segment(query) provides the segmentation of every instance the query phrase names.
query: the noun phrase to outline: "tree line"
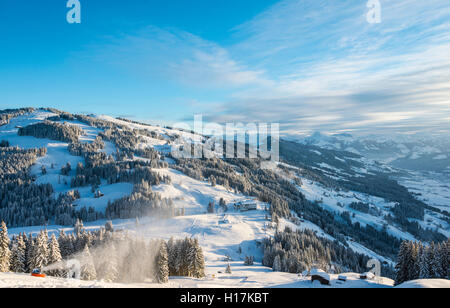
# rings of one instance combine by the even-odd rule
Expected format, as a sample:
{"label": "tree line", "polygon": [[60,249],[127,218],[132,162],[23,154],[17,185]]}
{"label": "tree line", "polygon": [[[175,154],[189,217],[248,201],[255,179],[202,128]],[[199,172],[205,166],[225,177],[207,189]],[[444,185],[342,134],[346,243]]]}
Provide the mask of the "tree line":
{"label": "tree line", "polygon": [[[367,271],[367,264],[369,257],[355,252],[336,241],[329,240],[318,236],[312,230],[296,231],[286,228],[283,232],[277,231],[273,238],[264,239],[264,252],[263,265],[270,267],[275,271],[294,273],[301,273],[304,271],[309,271],[314,268],[323,270],[327,272],[333,272],[337,274],[344,272],[355,272],[359,273]],[[382,270],[382,275],[388,277],[393,277],[394,273],[393,268],[383,263]]]}
{"label": "tree line", "polygon": [[83,130],[79,126],[75,125],[71,125],[66,123],[61,123],[45,120],[45,121],[19,128],[18,133],[19,136],[30,136],[43,139],[43,138],[65,142],[77,142],[79,137],[83,134]]}
{"label": "tree line", "polygon": [[439,243],[431,242],[428,246],[420,242],[406,241],[402,242],[399,250],[396,267],[395,284],[397,285],[407,281],[419,279],[450,279],[449,260],[450,239],[445,242]]}
{"label": "tree line", "polygon": [[[81,221],[77,221],[74,232],[69,234],[61,231],[57,237],[53,233],[50,238],[46,230],[41,231],[37,236],[20,234],[9,239],[6,226],[4,222],[0,225],[0,272],[30,273],[35,269],[40,269],[48,275],[58,277],[79,278],[83,280],[102,280],[108,282],[118,282],[127,283],[150,282],[167,283],[170,276],[182,276],[200,278],[205,277],[205,264],[203,252],[197,240],[192,238],[178,239],[171,238],[168,242],[158,239],[146,240],[126,232],[115,232],[111,223],[97,231],[91,232],[85,231]],[[79,264],[79,269],[69,267],[74,264]]]}

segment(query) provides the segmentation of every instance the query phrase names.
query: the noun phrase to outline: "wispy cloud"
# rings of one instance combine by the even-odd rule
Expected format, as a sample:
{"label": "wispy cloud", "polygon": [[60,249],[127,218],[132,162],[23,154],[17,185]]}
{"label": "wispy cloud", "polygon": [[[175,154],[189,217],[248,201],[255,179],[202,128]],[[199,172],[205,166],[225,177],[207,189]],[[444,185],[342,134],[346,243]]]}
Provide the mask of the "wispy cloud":
{"label": "wispy cloud", "polygon": [[180,30],[149,27],[141,32],[112,39],[110,44],[99,49],[98,59],[119,65],[140,75],[171,80],[180,84],[210,91],[215,88],[227,97],[220,103],[214,97],[208,105],[203,98],[187,98],[196,106],[210,121],[279,122],[286,134],[311,130],[344,131],[370,131],[376,129],[396,130],[450,128],[449,117],[450,93],[450,8],[448,0],[408,1],[382,0],[382,24],[369,24],[366,20],[366,1],[302,0],[283,0],[248,22],[233,28],[233,43],[226,47]]}
{"label": "wispy cloud", "polygon": [[97,60],[116,65],[139,75],[160,78],[165,78],[192,86],[201,87],[236,88],[251,85],[267,85],[269,81],[263,78],[263,70],[252,70],[232,58],[226,49],[213,42],[205,40],[188,32],[175,29],[164,29],[150,26],[132,35],[128,34],[110,39],[109,44],[93,47],[96,49],[95,56]]}
{"label": "wispy cloud", "polygon": [[[311,129],[332,130],[366,130],[383,127],[390,129],[394,127],[415,126],[427,127],[450,126],[445,120],[449,113],[440,107],[450,101],[450,26],[449,22],[450,8],[447,1],[382,1],[382,23],[378,25],[368,24],[365,19],[366,8],[364,1],[301,1],[287,0],[281,2],[251,21],[236,28],[243,41],[234,47],[233,54],[254,55],[246,60],[269,68],[275,86],[266,88],[254,87],[232,94],[237,102],[221,115],[211,115],[211,119],[232,119],[234,114],[248,114],[248,120],[280,121],[290,131]],[[269,108],[270,112],[260,112]]]}

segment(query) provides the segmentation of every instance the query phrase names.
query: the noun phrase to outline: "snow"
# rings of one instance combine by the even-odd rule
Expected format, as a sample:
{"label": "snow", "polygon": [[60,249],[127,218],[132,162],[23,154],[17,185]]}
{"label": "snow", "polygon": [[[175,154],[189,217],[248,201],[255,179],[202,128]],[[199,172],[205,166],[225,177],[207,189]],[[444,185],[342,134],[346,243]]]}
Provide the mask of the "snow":
{"label": "snow", "polygon": [[115,200],[128,196],[132,193],[133,189],[133,185],[129,183],[115,183],[117,184],[105,185],[101,185],[100,190],[105,196],[98,198],[94,198],[93,194],[91,191],[91,187],[87,187],[77,188],[80,193],[81,198],[75,201],[74,204],[79,207],[93,207],[97,211],[105,213],[106,208],[109,201],[113,202]]}
{"label": "snow", "polygon": [[162,197],[167,198],[172,198],[176,207],[184,207],[187,211],[187,213],[204,213],[206,210],[209,202],[214,201],[216,205],[217,205],[222,197],[226,203],[233,203],[246,200],[249,198],[248,197],[240,194],[239,195],[227,190],[222,186],[218,185],[213,188],[207,181],[199,181],[189,177],[178,171],[171,169],[153,169],[153,171],[162,175],[166,175],[170,177],[172,181],[171,184],[164,184],[157,186],[153,186],[152,190],[161,194]]}
{"label": "snow", "polygon": [[[233,203],[249,201],[249,196],[234,193],[219,185],[213,187],[206,181],[195,180],[175,170],[168,168],[153,170],[172,179],[171,184],[163,184],[151,187],[153,191],[160,193],[163,197],[172,198],[176,207],[185,209],[187,215],[168,219],[141,218],[137,226],[134,219],[112,221],[115,229],[128,230],[146,238],[161,238],[167,240],[171,237],[180,238],[188,236],[198,238],[205,256],[207,278],[197,279],[174,277],[165,287],[217,287],[221,288],[234,287],[260,288],[265,287],[283,287],[296,288],[329,287],[310,283],[310,277],[275,272],[261,264],[263,253],[260,245],[264,239],[275,234],[270,222],[265,218],[271,215],[265,211],[266,204],[259,202],[257,211],[242,212],[234,211]],[[30,137],[18,137],[16,126],[24,126],[38,122],[54,114],[37,110],[36,112],[13,119],[11,123],[0,128],[0,139],[7,139],[11,144],[26,148],[47,147],[48,151],[46,156],[39,159],[30,171],[37,176],[37,183],[51,183],[57,193],[70,191],[70,180],[75,174],[74,169],[68,177],[60,176],[60,168],[68,162],[75,168],[78,162],[82,162],[83,158],[70,155],[67,149],[68,143]],[[365,202],[380,210],[384,215],[394,205],[380,198],[351,191],[346,192],[333,190],[301,177],[303,185],[297,187],[310,201],[320,201],[319,206],[336,213],[347,211],[356,216],[352,219],[364,225],[370,224],[380,228],[384,222],[383,218],[355,211],[347,206],[352,202]],[[86,287],[93,288],[130,286],[135,287],[162,287],[151,283],[124,285],[51,278],[40,279],[26,275],[6,273],[0,273],[0,287]],[[104,211],[108,202],[128,195],[132,192],[133,184],[121,183],[109,185],[103,180],[99,190],[106,196],[95,199],[90,187],[77,188],[82,198],[74,203],[78,206],[92,206],[98,211]],[[345,273],[348,282],[338,281],[338,275],[328,274],[332,287],[342,288],[381,287],[393,287],[393,281],[389,279],[361,280],[358,273]],[[148,125],[133,124],[105,116],[99,118],[135,128],[154,131],[168,139],[176,135],[182,136],[186,140],[194,140],[196,136],[190,133]],[[308,221],[301,220],[299,225],[281,218],[279,228],[283,229],[287,226],[294,230],[313,230],[319,236],[334,240],[319,227]],[[144,137],[141,148],[152,147],[160,151],[169,151],[174,144],[169,140],[162,140]],[[378,255],[360,244],[348,239],[348,244],[352,250],[393,265],[392,261]],[[76,121],[68,121],[72,125],[79,125],[86,134],[80,138],[84,142],[92,142],[101,131]],[[225,213],[206,214],[208,203],[214,201],[216,205],[222,197],[230,209]],[[24,227],[9,230],[10,236],[22,232],[36,234],[43,227]],[[411,235],[393,227],[388,227],[388,232],[400,238],[414,240]],[[86,230],[96,230],[104,226],[106,220],[84,223]],[[47,232],[58,234],[60,229],[72,233],[73,227],[48,225]],[[104,152],[112,155],[115,151],[115,145],[106,141]],[[232,274],[224,274],[228,261],[224,261],[225,256],[231,256]],[[245,256],[255,256],[255,266],[244,266]],[[268,164],[263,167],[281,173],[278,164]],[[330,166],[323,164],[320,167],[343,172]],[[47,175],[41,175],[41,166],[46,166]],[[281,175],[292,180],[287,173]],[[174,161],[167,159],[170,164]]]}
{"label": "snow", "polygon": [[397,286],[396,288],[450,288],[450,280],[438,279],[423,279],[421,280],[415,280],[407,282],[404,283]]}
{"label": "snow", "polygon": [[440,175],[435,173],[415,172],[399,179],[399,183],[407,188],[414,193],[420,194],[417,198],[433,206],[440,208],[440,209],[450,211],[450,188],[449,184],[450,180],[450,176]]}
{"label": "snow", "polygon": [[[125,284],[115,283],[108,283],[100,281],[83,281],[74,279],[56,278],[52,277],[40,278],[33,277],[28,274],[0,273],[0,288],[6,287],[9,288],[391,288],[393,285],[393,281],[387,278],[383,278],[372,280],[363,280],[359,279],[359,274],[353,273],[344,273],[348,280],[344,282],[338,280],[339,275],[329,275],[330,279],[330,286],[326,286],[316,283],[312,283],[310,277],[301,276],[294,274],[275,272],[258,266],[248,267],[240,263],[231,262],[232,274],[218,273],[213,276],[209,275],[205,278],[201,279],[197,279],[178,277],[171,277],[168,284],[142,283]],[[224,271],[226,265],[216,268]]]}
{"label": "snow", "polygon": [[331,280],[331,279],[330,275],[325,272],[325,271],[318,269],[315,269],[311,270],[310,274],[311,276],[316,275],[314,276],[319,276],[329,281]]}
{"label": "snow", "polygon": [[[377,228],[381,228],[385,222],[382,215],[380,216],[375,216],[369,213],[364,213],[354,210],[348,206],[353,202],[363,202],[374,206],[384,214],[389,213],[389,209],[395,205],[394,203],[386,201],[384,199],[353,191],[336,191],[320,184],[304,178],[301,178],[303,184],[297,187],[305,196],[309,201],[317,201],[318,205],[332,212],[337,213],[349,212],[353,222],[359,222],[363,227],[369,224]],[[392,235],[398,238],[408,240],[415,240],[412,235],[393,226],[388,226],[387,232]]]}

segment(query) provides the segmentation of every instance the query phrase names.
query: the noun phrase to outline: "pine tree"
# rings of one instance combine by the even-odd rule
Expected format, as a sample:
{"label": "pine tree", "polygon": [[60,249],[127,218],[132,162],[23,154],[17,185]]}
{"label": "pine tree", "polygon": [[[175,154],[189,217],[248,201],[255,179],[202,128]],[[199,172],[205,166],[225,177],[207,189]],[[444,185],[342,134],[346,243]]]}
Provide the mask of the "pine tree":
{"label": "pine tree", "polygon": [[36,239],[36,243],[34,244],[32,256],[31,261],[31,265],[30,270],[37,269],[41,269],[48,264],[48,247],[46,239],[47,238],[44,232],[42,231],[41,231]]}
{"label": "pine tree", "polygon": [[187,257],[189,245],[189,240],[190,239],[186,238],[183,240],[177,241],[176,246],[175,257],[176,255],[175,264],[175,275],[173,276],[189,276],[189,274],[187,266]]}
{"label": "pine tree", "polygon": [[25,256],[26,250],[26,245],[21,234],[20,234],[13,245],[13,247],[11,253],[11,261],[10,268],[12,272],[20,273],[24,273],[26,270],[26,260]]}
{"label": "pine tree", "polygon": [[24,236],[25,239],[26,237],[26,254],[25,252],[26,260],[26,268],[27,272],[32,272],[34,268],[33,266],[34,264],[34,258],[33,260],[34,252],[35,240],[31,234],[30,233],[28,237]]}
{"label": "pine tree", "polygon": [[205,262],[203,253],[202,248],[201,248],[197,239],[194,239],[193,244],[194,257],[193,262],[193,269],[192,273],[193,277],[198,278],[199,278],[205,277]]}
{"label": "pine tree", "polygon": [[230,264],[228,263],[226,268],[225,273],[230,274],[232,274],[232,270]]}
{"label": "pine tree", "polygon": [[214,213],[215,211],[215,206],[214,202],[209,202],[207,210],[208,213]]}
{"label": "pine tree", "polygon": [[92,257],[90,253],[88,245],[86,244],[84,249],[82,255],[81,279],[84,280],[90,281],[92,280],[96,280],[97,276],[96,271]]}
{"label": "pine tree", "polygon": [[441,246],[440,244],[436,244],[433,248],[433,260],[431,265],[433,276],[433,278],[445,278],[445,276],[442,276],[444,270],[442,267],[442,263]]}
{"label": "pine tree", "polygon": [[77,236],[82,232],[84,228],[83,221],[78,219],[77,220],[74,226],[74,232]]}
{"label": "pine tree", "polygon": [[177,271],[176,269],[177,257],[177,244],[174,239],[172,236],[167,243],[168,259],[168,263],[170,276],[175,276]]}
{"label": "pine tree", "polygon": [[435,274],[434,270],[435,254],[434,256],[435,250],[435,245],[433,241],[428,247],[427,250],[426,254],[425,265],[428,271],[428,278],[432,279],[436,277]]}
{"label": "pine tree", "polygon": [[396,272],[395,283],[397,285],[402,283],[406,281],[408,281],[408,274],[409,250],[409,246],[410,246],[408,241],[403,241],[400,247],[397,259],[397,263],[395,267]]}
{"label": "pine tree", "polygon": [[9,272],[10,268],[10,264],[11,252],[9,248],[10,240],[8,236],[8,233],[6,225],[4,221],[3,220],[0,226],[0,272]]}
{"label": "pine tree", "polygon": [[279,255],[277,255],[274,260],[272,269],[273,269],[274,272],[280,272],[281,270],[281,260]]}
{"label": "pine tree", "polygon": [[419,279],[426,279],[430,278],[430,274],[427,261],[428,255],[428,247],[423,247],[420,253],[419,258]]}
{"label": "pine tree", "polygon": [[443,279],[448,279],[450,278],[449,275],[448,260],[449,256],[449,242],[450,240],[446,241],[448,242],[443,242],[441,245],[441,246],[439,254],[440,254],[441,268],[442,272],[440,273],[440,277]]}
{"label": "pine tree", "polygon": [[[54,234],[52,234],[50,243],[49,248],[48,264],[55,264],[55,265],[62,260],[59,244]],[[49,275],[59,277],[57,276],[61,276],[61,271],[57,269],[49,271]]]}
{"label": "pine tree", "polygon": [[159,253],[158,253],[156,265],[157,265],[157,269],[156,278],[159,284],[160,283],[168,283],[169,279],[169,271],[168,256],[167,245],[163,240],[160,245]]}
{"label": "pine tree", "polygon": [[409,245],[409,255],[407,267],[408,269],[408,280],[414,280],[419,278],[418,264],[419,260],[418,261],[419,248],[419,244],[415,242],[414,243],[410,242]]}

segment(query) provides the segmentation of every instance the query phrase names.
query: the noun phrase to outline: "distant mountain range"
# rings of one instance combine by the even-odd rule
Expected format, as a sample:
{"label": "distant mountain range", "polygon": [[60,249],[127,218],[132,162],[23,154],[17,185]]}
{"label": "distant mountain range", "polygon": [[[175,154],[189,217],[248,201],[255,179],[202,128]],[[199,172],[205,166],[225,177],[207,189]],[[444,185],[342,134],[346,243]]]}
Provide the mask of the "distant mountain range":
{"label": "distant mountain range", "polygon": [[447,136],[427,134],[401,135],[395,134],[390,136],[382,135],[372,135],[360,137],[355,137],[349,134],[343,134],[327,135],[317,132],[309,136],[295,140],[306,145],[312,145],[328,149],[351,152],[399,168],[417,171],[429,171],[450,174],[450,138]]}

